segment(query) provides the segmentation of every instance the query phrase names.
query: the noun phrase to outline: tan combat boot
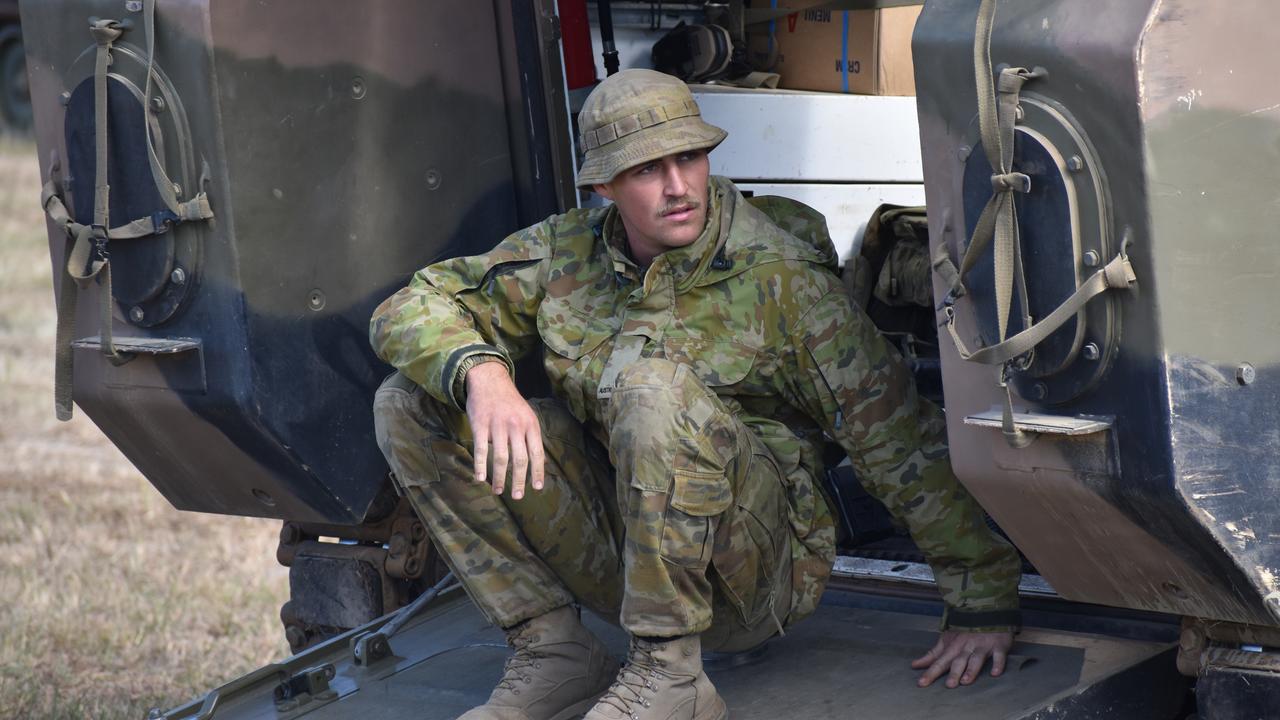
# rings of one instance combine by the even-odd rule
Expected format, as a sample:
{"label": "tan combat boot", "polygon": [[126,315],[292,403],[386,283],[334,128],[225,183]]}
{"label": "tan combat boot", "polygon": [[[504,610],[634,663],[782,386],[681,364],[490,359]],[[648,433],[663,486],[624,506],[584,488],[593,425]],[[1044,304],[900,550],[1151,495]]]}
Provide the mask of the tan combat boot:
{"label": "tan combat boot", "polygon": [[633,637],[628,661],[607,693],[600,699],[583,720],[724,720],[728,717],[726,705],[702,669],[700,637],[696,634],[663,641],[652,641]]}
{"label": "tan combat boot", "polygon": [[617,674],[619,665],[605,647],[581,622],[577,613],[571,606],[565,606],[529,620],[507,631],[507,642],[515,652],[506,663],[503,676],[493,691],[487,703],[465,713],[458,720],[567,720],[578,717],[593,705]]}

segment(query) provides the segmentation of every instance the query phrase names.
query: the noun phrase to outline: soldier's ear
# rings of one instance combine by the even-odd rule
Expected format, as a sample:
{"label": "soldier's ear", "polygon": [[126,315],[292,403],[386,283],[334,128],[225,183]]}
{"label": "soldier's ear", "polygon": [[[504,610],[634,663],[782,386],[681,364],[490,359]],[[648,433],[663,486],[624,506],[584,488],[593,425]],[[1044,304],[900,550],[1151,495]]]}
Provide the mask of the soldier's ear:
{"label": "soldier's ear", "polygon": [[595,192],[608,200],[613,201],[614,197],[611,187],[606,184],[596,184],[592,187]]}

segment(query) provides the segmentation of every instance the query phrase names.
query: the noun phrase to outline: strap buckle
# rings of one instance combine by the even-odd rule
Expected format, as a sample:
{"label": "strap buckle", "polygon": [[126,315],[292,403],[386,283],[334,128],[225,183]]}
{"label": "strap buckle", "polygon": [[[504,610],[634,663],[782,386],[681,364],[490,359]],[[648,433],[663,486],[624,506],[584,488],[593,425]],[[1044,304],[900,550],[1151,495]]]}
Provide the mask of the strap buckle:
{"label": "strap buckle", "polygon": [[152,213],[151,220],[154,234],[158,235],[166,233],[176,225],[179,220],[178,215],[168,208]]}
{"label": "strap buckle", "polygon": [[[955,319],[955,312],[953,304],[948,304],[947,299],[944,299],[943,304],[940,308],[944,318],[942,322],[938,323],[938,327],[954,325]],[[955,303],[953,299],[951,303]]]}
{"label": "strap buckle", "polygon": [[1026,372],[1031,366],[1034,361],[1034,348],[1022,354],[1009,359],[1000,365],[1000,369],[998,386],[1002,388],[1006,388],[1015,373]]}
{"label": "strap buckle", "polygon": [[1027,371],[1031,366],[1034,361],[1034,349],[1033,349],[1006,361],[1000,365],[1000,369],[998,386],[1005,389],[1012,380],[1015,373],[1022,373]]}
{"label": "strap buckle", "polygon": [[1001,364],[997,382],[998,387],[1002,388],[1006,388],[1012,376],[1011,367],[1012,361],[1009,361]]}
{"label": "strap buckle", "polygon": [[109,261],[110,256],[108,247],[109,239],[109,233],[108,229],[105,225],[97,224],[90,224],[91,240],[95,253],[104,261]]}

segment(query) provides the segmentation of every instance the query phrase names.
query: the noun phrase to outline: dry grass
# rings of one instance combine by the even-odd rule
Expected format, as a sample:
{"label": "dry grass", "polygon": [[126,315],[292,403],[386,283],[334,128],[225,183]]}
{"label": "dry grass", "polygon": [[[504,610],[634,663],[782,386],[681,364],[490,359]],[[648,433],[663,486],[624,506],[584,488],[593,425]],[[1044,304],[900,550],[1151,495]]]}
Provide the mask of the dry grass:
{"label": "dry grass", "polygon": [[54,420],[52,398],[54,306],[44,221],[38,207],[40,181],[33,142],[0,137],[0,718],[144,718],[149,706],[169,707],[289,652],[276,613],[287,596],[287,572],[273,560],[278,522],[179,512],[173,509],[80,412],[66,424]]}

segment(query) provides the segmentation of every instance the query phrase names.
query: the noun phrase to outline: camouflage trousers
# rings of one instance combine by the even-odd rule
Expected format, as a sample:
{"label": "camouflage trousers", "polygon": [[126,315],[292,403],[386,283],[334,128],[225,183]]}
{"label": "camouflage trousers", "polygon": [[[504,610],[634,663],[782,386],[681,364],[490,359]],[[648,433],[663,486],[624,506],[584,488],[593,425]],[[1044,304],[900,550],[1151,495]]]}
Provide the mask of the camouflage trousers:
{"label": "camouflage trousers", "polygon": [[527,490],[522,500],[493,495],[490,485],[473,482],[471,436],[464,414],[438,401],[399,373],[385,381],[375,397],[377,439],[403,489],[472,599],[493,623],[506,627],[575,601],[637,635],[667,637],[702,632],[705,650],[738,650],[757,644],[780,630],[792,605],[792,538],[783,481],[766,447],[683,365],[650,358],[623,369],[607,408],[604,446],[556,400],[532,400],[543,433],[546,481],[542,491]]}

